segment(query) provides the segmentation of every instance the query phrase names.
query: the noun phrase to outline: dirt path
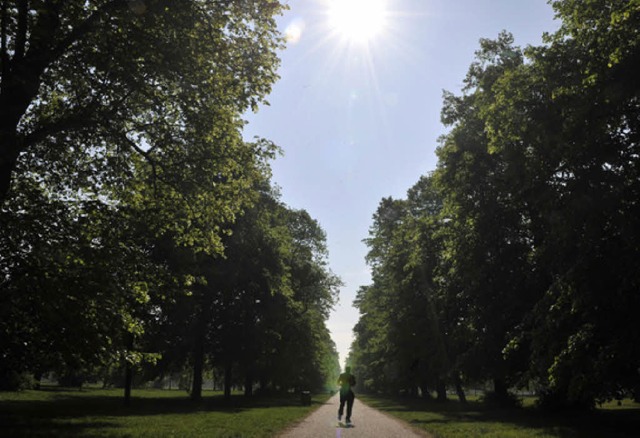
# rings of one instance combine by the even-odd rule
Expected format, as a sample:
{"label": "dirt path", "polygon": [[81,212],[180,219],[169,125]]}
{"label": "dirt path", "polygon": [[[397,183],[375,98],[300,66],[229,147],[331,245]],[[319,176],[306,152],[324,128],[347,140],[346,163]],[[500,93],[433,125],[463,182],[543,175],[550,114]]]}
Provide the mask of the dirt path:
{"label": "dirt path", "polygon": [[356,397],[352,416],[353,426],[348,428],[339,426],[337,420],[337,413],[339,405],[339,397],[337,394],[298,424],[281,435],[280,438],[349,438],[364,437],[368,438],[413,437],[429,437],[429,435],[414,430],[407,425],[390,417],[385,414],[362,403]]}

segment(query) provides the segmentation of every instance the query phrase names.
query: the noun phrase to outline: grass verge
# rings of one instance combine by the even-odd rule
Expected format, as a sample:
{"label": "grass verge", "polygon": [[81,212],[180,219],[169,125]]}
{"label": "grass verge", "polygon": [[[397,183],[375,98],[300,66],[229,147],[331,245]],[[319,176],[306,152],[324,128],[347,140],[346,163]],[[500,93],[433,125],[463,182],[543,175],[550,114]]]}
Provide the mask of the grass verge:
{"label": "grass verge", "polygon": [[371,396],[358,396],[365,403],[374,408],[381,410],[439,438],[467,438],[471,437],[496,438],[584,438],[619,437],[640,437],[640,404],[625,399],[621,407],[613,403],[591,412],[583,413],[572,412],[554,413],[542,412],[525,403],[525,407],[509,409],[486,406],[477,401],[471,401],[465,405],[453,400],[443,403],[439,403],[420,400]]}
{"label": "grass verge", "polygon": [[301,406],[299,398],[293,396],[245,398],[241,395],[233,395],[230,402],[226,402],[220,393],[205,392],[202,402],[192,402],[183,391],[155,390],[134,390],[130,406],[124,406],[122,390],[102,390],[98,389],[74,390],[55,388],[46,388],[41,390],[16,393],[0,393],[0,436],[14,437],[35,436],[70,437],[74,436],[97,437],[271,437],[302,418],[329,398],[328,394],[313,395],[311,406]]}

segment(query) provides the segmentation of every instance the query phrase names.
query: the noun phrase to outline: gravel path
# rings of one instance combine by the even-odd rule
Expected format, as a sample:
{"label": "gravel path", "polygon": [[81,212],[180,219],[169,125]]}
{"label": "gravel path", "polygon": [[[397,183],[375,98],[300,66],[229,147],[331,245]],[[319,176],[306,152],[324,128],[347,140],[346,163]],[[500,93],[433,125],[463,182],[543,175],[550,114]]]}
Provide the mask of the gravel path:
{"label": "gravel path", "polygon": [[423,438],[431,435],[414,430],[405,424],[384,414],[380,411],[372,408],[360,402],[356,396],[352,416],[353,426],[348,428],[338,424],[337,415],[339,404],[339,395],[337,394],[307,417],[300,423],[285,432],[279,438],[355,438],[360,437],[373,438],[418,437]]}

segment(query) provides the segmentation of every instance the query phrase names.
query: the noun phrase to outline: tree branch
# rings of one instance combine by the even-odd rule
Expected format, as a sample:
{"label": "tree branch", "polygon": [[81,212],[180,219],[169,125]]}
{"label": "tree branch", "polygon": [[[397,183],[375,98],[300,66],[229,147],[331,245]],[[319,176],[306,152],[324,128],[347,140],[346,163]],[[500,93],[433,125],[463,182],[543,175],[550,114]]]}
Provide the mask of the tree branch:
{"label": "tree branch", "polygon": [[15,50],[14,59],[20,59],[24,57],[26,45],[26,40],[28,21],[27,22],[28,12],[28,0],[18,1],[18,25],[15,44]]}
{"label": "tree branch", "polygon": [[93,30],[95,25],[102,17],[106,16],[110,13],[115,11],[119,8],[127,6],[128,2],[127,0],[114,0],[103,5],[91,14],[86,20],[76,27],[52,49],[52,59],[55,59],[59,57],[70,47],[76,42]]}
{"label": "tree branch", "polygon": [[33,131],[24,138],[24,147],[27,147],[45,139],[48,136],[61,132],[65,130],[82,128],[87,127],[94,126],[95,120],[89,116],[91,105],[81,110],[60,118],[44,125],[40,128]]}
{"label": "tree branch", "polygon": [[148,152],[142,149],[132,140],[125,134],[123,134],[122,137],[125,141],[134,151],[138,153],[150,164],[152,168],[153,180],[153,190],[157,195],[157,186],[156,182],[158,179],[157,169],[157,165],[156,161],[152,158]]}
{"label": "tree branch", "polygon": [[109,110],[103,112],[97,111],[101,104],[97,98],[84,107],[79,108],[63,117],[61,117],[35,130],[24,138],[24,146],[27,147],[40,141],[49,136],[65,130],[89,127],[95,125],[96,120],[109,120],[121,105],[124,105],[125,101],[134,93],[134,90],[130,90],[123,94],[118,101],[113,104]]}
{"label": "tree branch", "polygon": [[0,7],[0,62],[2,65],[1,69],[0,86],[6,77],[8,70],[8,62],[9,60],[7,44],[7,29],[8,25],[7,23],[8,19],[7,12],[7,0],[2,0]]}

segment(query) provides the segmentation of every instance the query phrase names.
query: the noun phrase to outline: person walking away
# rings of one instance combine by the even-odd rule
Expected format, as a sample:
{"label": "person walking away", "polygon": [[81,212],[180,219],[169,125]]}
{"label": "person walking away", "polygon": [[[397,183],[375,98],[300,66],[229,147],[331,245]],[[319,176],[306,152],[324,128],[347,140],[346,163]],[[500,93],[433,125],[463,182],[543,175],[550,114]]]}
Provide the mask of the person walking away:
{"label": "person walking away", "polygon": [[343,415],[345,402],[347,406],[346,419],[347,426],[351,424],[351,417],[355,396],[351,388],[356,385],[356,379],[351,373],[351,368],[346,366],[345,372],[340,375],[337,382],[340,388],[340,404],[338,414],[338,421],[341,421]]}

